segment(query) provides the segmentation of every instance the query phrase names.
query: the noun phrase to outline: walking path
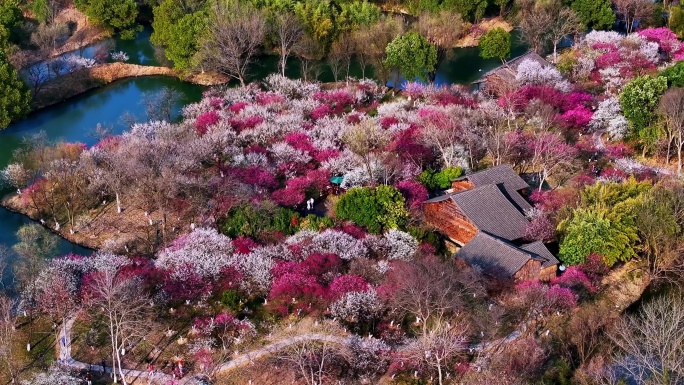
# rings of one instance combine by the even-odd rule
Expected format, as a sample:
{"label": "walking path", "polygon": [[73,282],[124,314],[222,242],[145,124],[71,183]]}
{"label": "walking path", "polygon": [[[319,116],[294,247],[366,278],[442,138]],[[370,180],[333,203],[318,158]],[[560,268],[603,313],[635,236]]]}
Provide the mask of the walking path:
{"label": "walking path", "polygon": [[[306,341],[321,341],[344,345],[349,342],[349,338],[323,334],[306,334],[304,335],[294,336],[253,351],[243,354],[221,365],[217,370],[217,374],[227,372],[234,369],[248,365],[254,361],[266,356],[273,354],[295,344]],[[64,328],[62,326],[60,334],[57,340],[58,349],[61,365],[78,370],[88,370],[102,373],[103,369],[102,365],[92,365],[75,360],[71,356],[71,332],[76,317],[68,319]],[[173,383],[173,377],[164,373],[156,372],[152,374],[148,371],[143,371],[131,369],[124,369],[123,371],[127,381],[131,382],[146,379],[148,384],[162,384]],[[186,377],[173,384],[191,384],[198,383],[198,379],[193,377]],[[105,366],[104,371],[110,374],[113,368]]]}
{"label": "walking path", "polygon": [[317,341],[328,342],[343,345],[347,344],[350,340],[350,338],[323,334],[306,334],[304,335],[294,336],[267,346],[239,356],[223,364],[217,369],[217,373],[223,373],[249,364],[254,361],[266,356],[273,354],[295,344],[306,341]]}
{"label": "walking path", "polygon": [[[294,336],[238,356],[229,361],[222,364],[216,369],[216,374],[225,373],[235,369],[249,365],[253,362],[262,358],[276,353],[296,344],[307,341],[318,341],[344,345],[348,344],[352,338],[325,334],[312,333]],[[103,369],[102,365],[92,365],[77,361],[71,357],[71,330],[76,319],[71,317],[66,323],[57,341],[59,354],[62,365],[79,370],[89,370],[101,373]],[[162,384],[173,383],[173,377],[164,373],[156,372],[152,376],[150,372],[131,369],[123,369],[124,375],[128,381],[139,381],[146,378],[148,384]],[[467,349],[471,352],[481,352],[497,348],[504,344],[515,340],[523,334],[519,329],[505,337],[491,342],[472,345]],[[186,377],[174,383],[187,385],[199,383],[198,379],[194,377]],[[111,373],[111,367],[104,368],[106,373]],[[66,344],[61,342],[66,340]]]}

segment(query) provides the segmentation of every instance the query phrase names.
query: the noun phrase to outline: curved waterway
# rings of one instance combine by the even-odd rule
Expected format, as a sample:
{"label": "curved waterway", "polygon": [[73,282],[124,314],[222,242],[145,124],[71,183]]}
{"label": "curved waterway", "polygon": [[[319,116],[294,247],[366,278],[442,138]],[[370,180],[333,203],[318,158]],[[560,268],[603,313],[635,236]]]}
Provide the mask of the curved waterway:
{"label": "curved waterway", "polygon": [[[11,159],[13,151],[22,145],[23,138],[29,135],[44,131],[52,141],[80,142],[91,146],[97,141],[95,130],[99,124],[115,133],[121,133],[126,127],[121,118],[124,114],[135,116],[139,120],[146,119],[145,108],[141,102],[146,93],[154,93],[165,87],[172,89],[180,95],[172,115],[177,118],[183,105],[200,100],[203,88],[171,78],[163,77],[147,77],[123,80],[84,94],[54,106],[39,111],[29,115],[27,119],[13,124],[5,130],[0,130],[0,169],[4,168]],[[10,247],[17,242],[15,234],[20,227],[32,221],[28,218],[0,207],[0,244]],[[85,255],[93,252],[60,238],[58,255],[73,253]],[[10,277],[5,277],[4,281],[8,286]]]}

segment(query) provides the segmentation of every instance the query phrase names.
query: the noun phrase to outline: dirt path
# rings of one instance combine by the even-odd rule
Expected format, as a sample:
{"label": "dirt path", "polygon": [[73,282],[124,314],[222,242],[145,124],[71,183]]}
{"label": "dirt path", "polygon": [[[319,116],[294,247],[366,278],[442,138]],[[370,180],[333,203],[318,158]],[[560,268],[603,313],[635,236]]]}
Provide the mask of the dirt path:
{"label": "dirt path", "polygon": [[[241,355],[221,365],[216,372],[218,374],[227,372],[231,370],[245,366],[256,360],[275,353],[295,344],[306,341],[321,341],[344,345],[349,342],[350,338],[324,334],[303,334],[305,335],[294,336]],[[78,370],[88,370],[101,373],[103,369],[102,365],[92,365],[75,360],[71,356],[71,333],[76,317],[71,317],[64,325],[56,341],[58,354],[61,365]],[[126,379],[132,384],[136,383],[143,384],[165,384],[173,380],[173,376],[158,372],[151,374],[150,372],[131,369],[123,369]],[[177,384],[194,384],[198,382],[197,378],[191,376],[180,380]],[[111,374],[113,368],[105,366],[104,371]]]}
{"label": "dirt path", "polygon": [[225,373],[225,372],[248,365],[252,362],[275,353],[295,344],[306,341],[317,341],[328,342],[343,345],[349,343],[350,339],[349,337],[341,337],[332,335],[320,334],[306,334],[304,335],[294,336],[278,342],[269,345],[260,349],[254,350],[239,356],[221,365],[217,370],[217,374]]}

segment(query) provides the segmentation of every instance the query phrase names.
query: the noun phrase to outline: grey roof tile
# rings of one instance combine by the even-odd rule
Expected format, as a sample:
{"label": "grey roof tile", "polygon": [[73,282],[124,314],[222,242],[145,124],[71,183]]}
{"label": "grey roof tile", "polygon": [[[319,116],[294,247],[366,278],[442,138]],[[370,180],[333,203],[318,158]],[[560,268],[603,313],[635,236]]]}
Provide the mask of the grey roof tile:
{"label": "grey roof tile", "polygon": [[507,164],[497,166],[480,171],[455,179],[458,180],[468,179],[476,188],[487,184],[498,184],[502,183],[507,189],[511,189],[515,191],[530,187],[514,170],[511,165]]}
{"label": "grey roof tile", "polygon": [[544,268],[559,264],[559,262],[555,256],[551,253],[541,241],[538,241],[531,243],[520,246],[519,248],[534,254],[535,259],[542,261],[542,268]]}
{"label": "grey roof tile", "polygon": [[521,212],[502,192],[496,185],[490,184],[463,191],[450,195],[451,199],[456,203],[461,210],[480,231],[485,231],[496,236],[510,241],[522,238],[525,232],[525,229],[529,222]]}
{"label": "grey roof tile", "polygon": [[505,195],[516,205],[519,210],[524,212],[532,207],[517,191],[530,187],[513,169],[509,164],[504,164],[470,174],[456,179],[461,180],[467,179],[476,187],[483,186],[489,184],[499,184],[503,186]]}
{"label": "grey roof tile", "polygon": [[471,265],[480,267],[488,274],[502,278],[510,278],[517,272],[532,258],[531,254],[514,246],[504,241],[484,232],[479,232],[473,239],[459,250],[456,254],[457,257],[465,261]]}

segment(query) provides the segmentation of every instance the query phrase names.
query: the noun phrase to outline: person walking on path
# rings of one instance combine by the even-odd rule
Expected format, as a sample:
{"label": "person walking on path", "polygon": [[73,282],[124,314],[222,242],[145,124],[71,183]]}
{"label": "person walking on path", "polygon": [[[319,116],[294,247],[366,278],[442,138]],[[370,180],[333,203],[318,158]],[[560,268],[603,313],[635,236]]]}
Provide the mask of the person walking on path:
{"label": "person walking on path", "polygon": [[102,371],[103,376],[106,372],[106,360],[103,358],[101,361]]}

